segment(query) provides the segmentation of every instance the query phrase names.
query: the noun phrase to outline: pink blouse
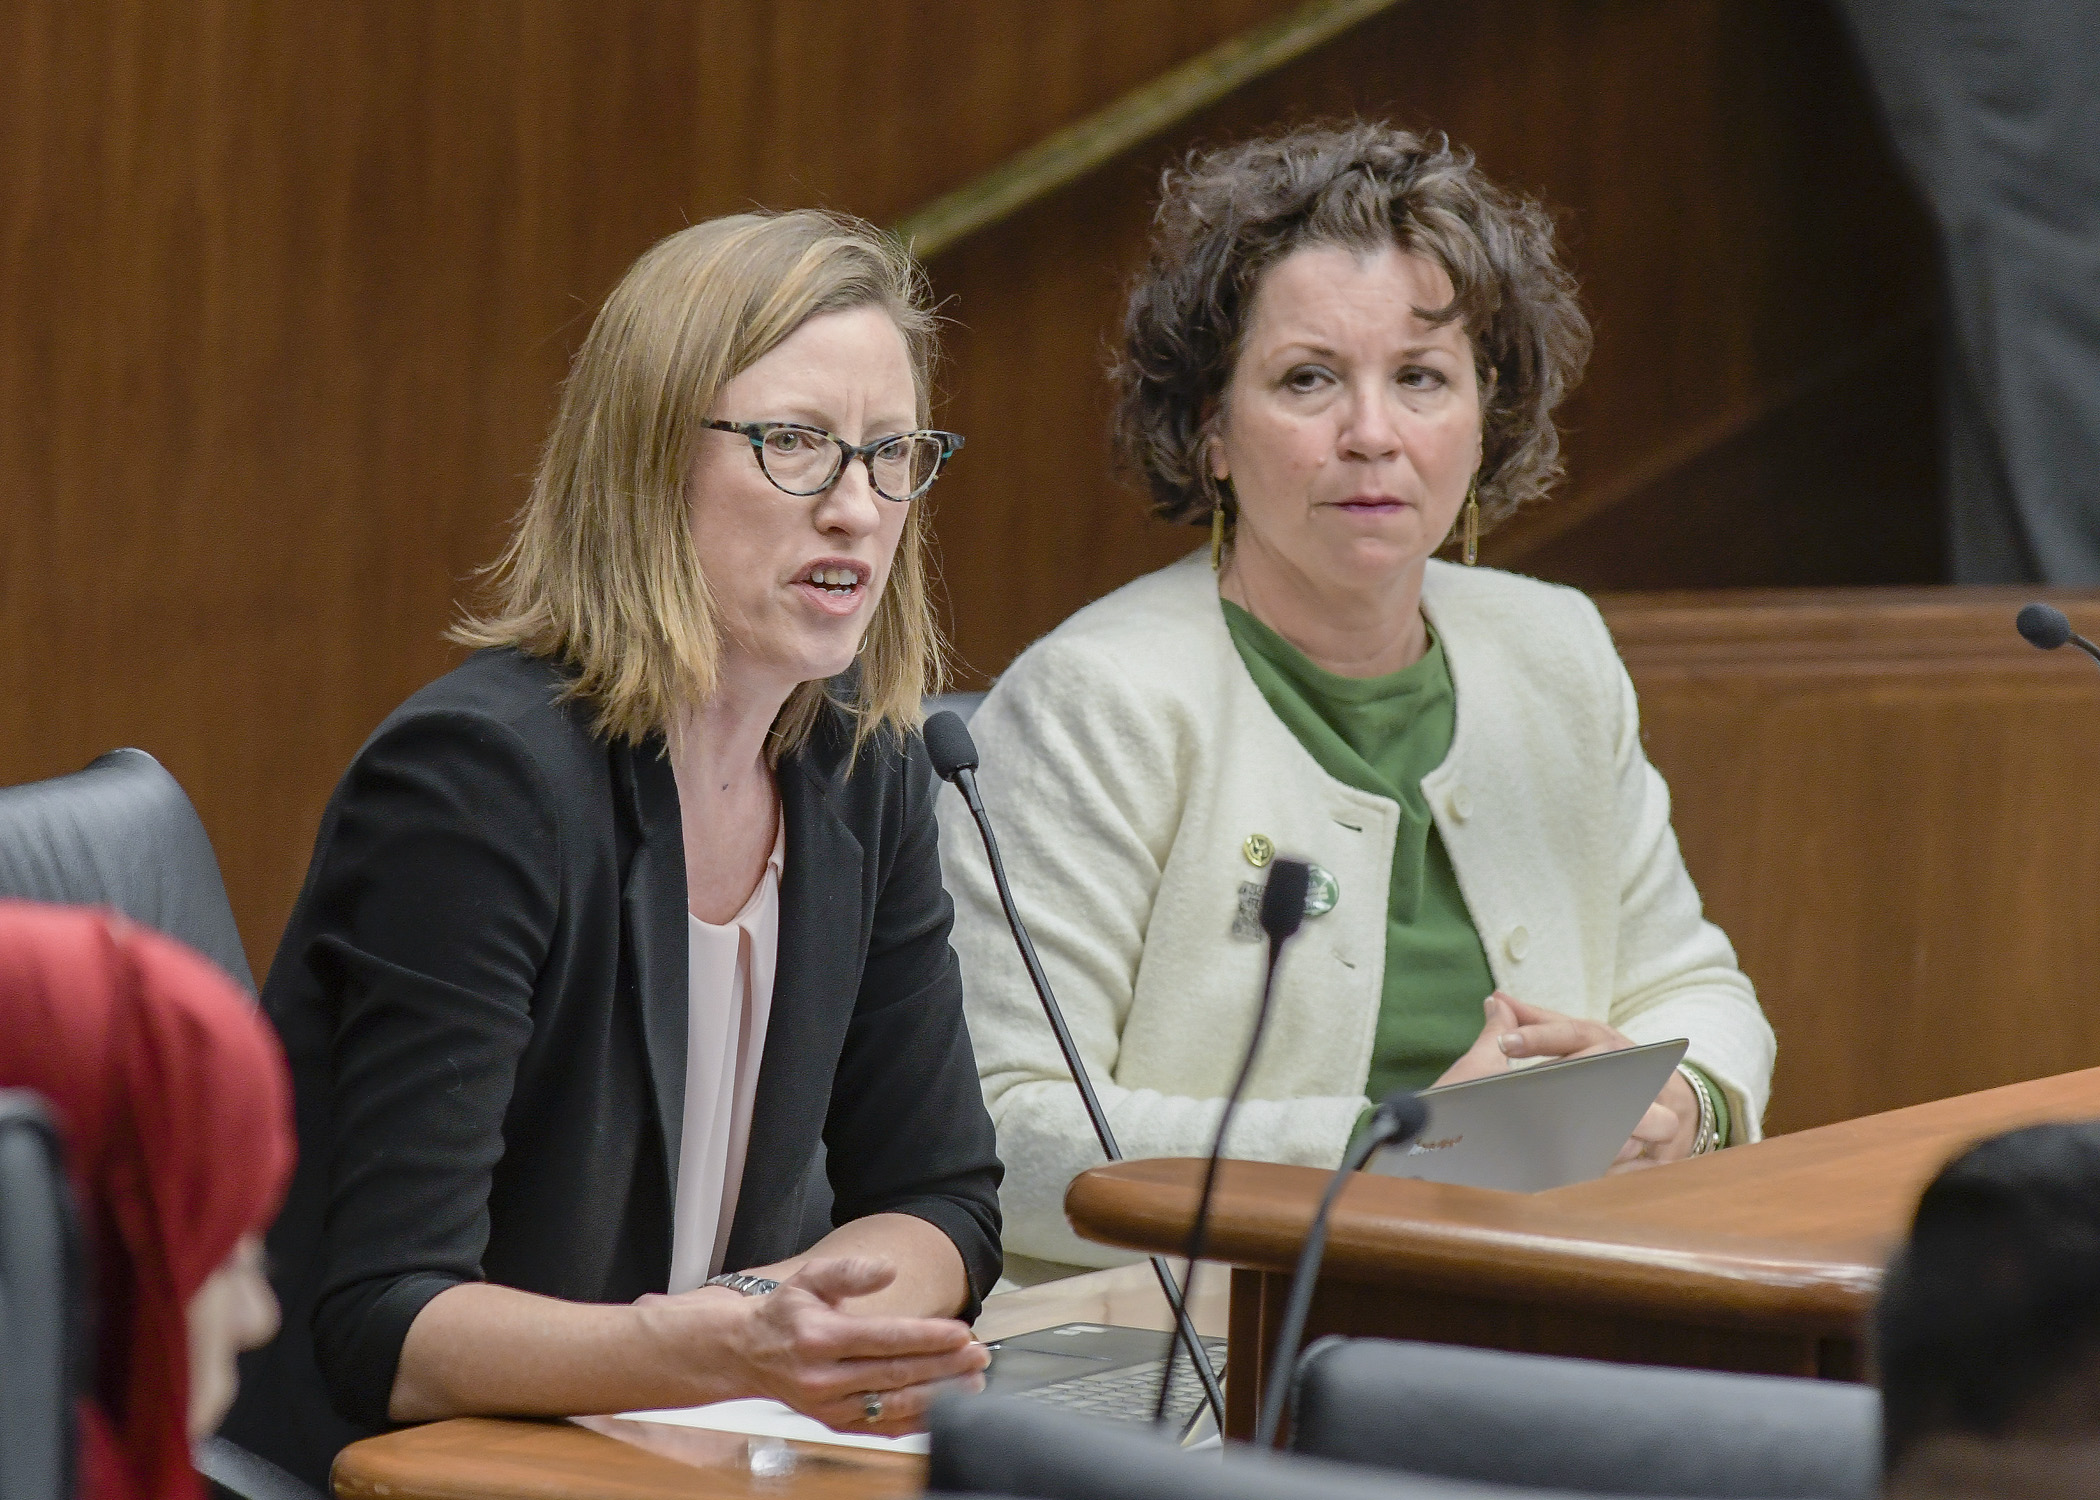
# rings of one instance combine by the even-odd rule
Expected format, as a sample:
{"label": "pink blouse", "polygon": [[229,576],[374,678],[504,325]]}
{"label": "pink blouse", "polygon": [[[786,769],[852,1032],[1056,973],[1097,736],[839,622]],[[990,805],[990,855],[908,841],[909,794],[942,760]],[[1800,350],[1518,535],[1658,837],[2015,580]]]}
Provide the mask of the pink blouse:
{"label": "pink blouse", "polygon": [[763,1054],[777,965],[780,879],[784,863],[785,829],[783,816],[764,873],[744,906],[727,925],[708,924],[689,914],[689,1034],[679,1175],[674,1206],[670,1293],[694,1289],[720,1270],[734,1217],[747,1150],[755,1087]]}

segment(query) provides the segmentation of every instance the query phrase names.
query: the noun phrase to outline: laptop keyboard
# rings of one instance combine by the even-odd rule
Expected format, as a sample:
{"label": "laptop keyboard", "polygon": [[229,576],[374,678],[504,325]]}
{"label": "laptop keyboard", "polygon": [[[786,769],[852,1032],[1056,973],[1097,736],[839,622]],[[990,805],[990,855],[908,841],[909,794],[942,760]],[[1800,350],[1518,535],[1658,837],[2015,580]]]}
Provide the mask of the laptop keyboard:
{"label": "laptop keyboard", "polygon": [[[1096,1374],[1079,1375],[1017,1393],[1023,1399],[1035,1400],[1100,1418],[1150,1424],[1154,1415],[1163,1360],[1155,1360]],[[1168,1396],[1167,1419],[1176,1429],[1187,1424],[1204,1402],[1204,1390],[1186,1350],[1177,1345],[1173,1386]],[[1223,1340],[1205,1340],[1213,1367],[1223,1376],[1225,1347]]]}

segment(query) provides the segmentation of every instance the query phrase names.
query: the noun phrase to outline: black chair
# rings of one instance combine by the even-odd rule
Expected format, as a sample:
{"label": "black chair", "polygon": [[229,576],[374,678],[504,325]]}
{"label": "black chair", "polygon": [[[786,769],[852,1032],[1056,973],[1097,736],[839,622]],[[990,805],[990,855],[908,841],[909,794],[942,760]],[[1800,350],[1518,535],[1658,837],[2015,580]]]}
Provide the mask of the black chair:
{"label": "black chair", "polygon": [[1329,1338],[1308,1349],[1294,1376],[1290,1446],[1295,1452],[1415,1474],[1516,1486],[1545,1486],[1586,1494],[1760,1497],[1764,1500],[1869,1500],[1881,1492],[1880,1396],[1870,1388],[1838,1382],[1644,1367],[1417,1343]]}
{"label": "black chair", "polygon": [[979,1396],[945,1398],[933,1409],[927,1491],[933,1494],[1013,1497],[1017,1500],[1521,1500],[1551,1500],[1558,1492],[1400,1475],[1304,1457],[1260,1452],[1236,1443],[1220,1454],[1188,1452],[1150,1430],[1086,1418],[1025,1399]]}
{"label": "black chair", "polygon": [[74,1403],[82,1361],[82,1331],[76,1321],[82,1298],[81,1249],[58,1134],[40,1096],[24,1089],[0,1090],[0,1500],[74,1500],[77,1437]]}
{"label": "black chair", "polygon": [[311,1486],[274,1463],[214,1434],[198,1442],[193,1449],[194,1466],[200,1474],[221,1490],[245,1500],[323,1500]]}
{"label": "black chair", "polygon": [[181,786],[151,755],[136,749],[119,749],[100,756],[81,772],[0,790],[0,896],[64,904],[112,906],[137,922],[178,939],[213,960],[252,994],[255,987],[209,837]]}

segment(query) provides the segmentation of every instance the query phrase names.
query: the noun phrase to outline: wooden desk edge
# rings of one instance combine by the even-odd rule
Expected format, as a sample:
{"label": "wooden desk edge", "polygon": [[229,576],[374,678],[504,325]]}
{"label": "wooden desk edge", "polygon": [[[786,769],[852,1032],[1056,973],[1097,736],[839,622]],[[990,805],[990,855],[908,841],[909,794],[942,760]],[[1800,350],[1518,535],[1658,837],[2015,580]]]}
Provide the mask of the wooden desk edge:
{"label": "wooden desk edge", "polygon": [[[1879,1288],[1886,1254],[1902,1233],[1921,1187],[1943,1163],[1972,1141],[2039,1121],[2090,1118],[2100,1111],[2100,1067],[2047,1077],[1826,1126],[1642,1174],[1527,1196],[1362,1174],[1342,1192],[1331,1223],[1327,1267],[1336,1279],[1448,1291],[1713,1324],[1743,1323],[1852,1337]],[[1075,1179],[1066,1197],[1067,1213],[1079,1233],[1110,1244],[1171,1253],[1184,1244],[1202,1163],[1184,1160],[1137,1160],[1092,1169]],[[1264,1273],[1290,1271],[1329,1173],[1313,1169],[1229,1160],[1220,1172],[1210,1255]],[[1745,1201],[1773,1209],[1775,1184],[1820,1187],[1819,1212],[1742,1220],[1735,1207]],[[1765,1225],[1778,1239],[1732,1234],[1709,1226],[1732,1222]]]}
{"label": "wooden desk edge", "polygon": [[691,1487],[692,1467],[560,1420],[464,1418],[400,1429],[355,1442],[339,1452],[330,1474],[330,1489],[341,1500],[397,1500],[404,1495],[423,1500],[486,1500],[492,1496],[541,1497],[546,1500],[573,1495],[575,1471],[588,1465],[594,1478],[593,1494],[616,1498],[662,1495],[665,1486]]}
{"label": "wooden desk edge", "polygon": [[[1552,1211],[1516,1195],[1388,1179],[1363,1179],[1346,1188],[1334,1211],[1324,1273],[1343,1280],[1529,1299],[1545,1294],[1558,1304],[1724,1324],[1747,1323],[1829,1334],[1853,1330],[1880,1287],[1880,1256],[1840,1259],[1800,1255],[1788,1247],[1725,1235],[1663,1234],[1614,1224],[1606,1218]],[[1155,1158],[1093,1169],[1074,1180],[1066,1201],[1067,1214],[1079,1234],[1118,1246],[1171,1253],[1185,1241],[1202,1162]],[[1208,1255],[1237,1266],[1274,1273],[1291,1272],[1327,1173],[1261,1163],[1227,1162],[1220,1174]]]}
{"label": "wooden desk edge", "polygon": [[[791,1492],[804,1500],[879,1500],[916,1494],[924,1487],[925,1459],[919,1456],[789,1442],[801,1465],[790,1477],[756,1475],[742,1458],[747,1440],[737,1435],[629,1421],[637,1435],[615,1437],[590,1425],[562,1420],[461,1418],[390,1432],[349,1445],[339,1454],[331,1474],[331,1489],[338,1500],[619,1500],[664,1500],[667,1495],[726,1500]],[[651,1430],[667,1443],[708,1444],[716,1452],[680,1458],[653,1448],[644,1432]]]}

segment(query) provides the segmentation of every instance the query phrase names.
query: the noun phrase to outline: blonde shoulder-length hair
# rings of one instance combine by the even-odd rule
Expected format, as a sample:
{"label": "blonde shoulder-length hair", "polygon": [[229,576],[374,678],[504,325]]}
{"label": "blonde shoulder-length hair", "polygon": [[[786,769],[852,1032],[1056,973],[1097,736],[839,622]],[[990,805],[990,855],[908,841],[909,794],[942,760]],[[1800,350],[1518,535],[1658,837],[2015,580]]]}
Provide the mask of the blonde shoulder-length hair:
{"label": "blonde shoulder-length hair", "polygon": [[[505,551],[489,569],[488,610],[467,615],[447,634],[467,647],[509,647],[564,663],[571,672],[563,696],[591,703],[599,735],[635,743],[672,728],[682,709],[708,700],[717,688],[723,642],[722,620],[702,573],[686,498],[694,450],[722,387],[818,314],[872,306],[893,318],[909,350],[921,426],[928,420],[936,333],[923,274],[903,247],[859,220],[811,210],[738,214],[693,225],[660,241],[638,259],[606,299],[571,367],[533,485]],[[912,502],[886,586],[865,634],[846,710],[855,721],[855,752],[885,724],[899,733],[918,724],[922,697],[943,685],[944,648],[931,603],[928,525],[921,500]],[[794,690],[773,726],[768,755],[776,760],[805,742],[831,694],[827,682],[812,680]]]}

